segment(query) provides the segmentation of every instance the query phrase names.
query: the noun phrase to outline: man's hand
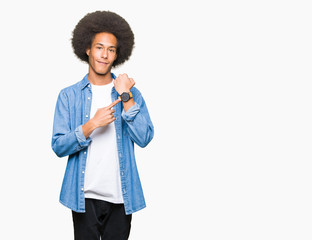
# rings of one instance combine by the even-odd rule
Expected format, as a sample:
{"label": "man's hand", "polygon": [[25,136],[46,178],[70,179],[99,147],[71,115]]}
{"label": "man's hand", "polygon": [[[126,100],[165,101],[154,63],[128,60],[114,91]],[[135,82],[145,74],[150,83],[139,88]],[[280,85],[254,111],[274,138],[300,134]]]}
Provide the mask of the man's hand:
{"label": "man's hand", "polygon": [[118,99],[112,103],[108,106],[107,107],[99,108],[92,119],[91,120],[95,126],[96,128],[105,126],[111,123],[115,120],[114,114],[112,114],[116,111],[113,109],[112,108],[122,100]]}
{"label": "man's hand", "polygon": [[[131,90],[131,89],[135,84],[134,80],[131,78],[129,78],[127,74],[120,74],[114,81],[114,85],[116,90],[119,94],[120,95],[124,92],[128,92],[128,94]],[[123,104],[125,112],[127,112],[135,103],[132,97],[128,102],[123,102]]]}
{"label": "man's hand", "polygon": [[133,79],[128,77],[128,75],[126,74],[120,74],[114,81],[114,85],[116,90],[119,94],[120,95],[124,92],[130,92],[132,87],[136,84],[135,83]]}
{"label": "man's hand", "polygon": [[111,123],[116,120],[115,119],[114,114],[115,110],[113,109],[112,108],[122,100],[118,99],[112,103],[108,106],[107,107],[99,108],[92,119],[91,119],[85,124],[82,127],[83,134],[84,134],[87,139],[90,135],[96,128],[105,126]]}

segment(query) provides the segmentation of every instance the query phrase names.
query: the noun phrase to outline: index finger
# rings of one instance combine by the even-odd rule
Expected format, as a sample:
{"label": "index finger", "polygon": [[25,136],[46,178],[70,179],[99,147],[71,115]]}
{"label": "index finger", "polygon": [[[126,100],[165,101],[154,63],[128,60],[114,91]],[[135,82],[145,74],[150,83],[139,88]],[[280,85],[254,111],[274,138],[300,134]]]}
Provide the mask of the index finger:
{"label": "index finger", "polygon": [[122,100],[120,99],[118,99],[113,102],[108,106],[105,108],[111,109],[112,108]]}

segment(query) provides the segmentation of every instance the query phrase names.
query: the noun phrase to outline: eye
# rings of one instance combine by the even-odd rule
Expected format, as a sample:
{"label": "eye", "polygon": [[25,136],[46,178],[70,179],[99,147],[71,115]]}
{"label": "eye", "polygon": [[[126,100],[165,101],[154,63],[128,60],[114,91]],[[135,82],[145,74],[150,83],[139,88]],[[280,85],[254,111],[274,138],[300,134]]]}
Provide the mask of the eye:
{"label": "eye", "polygon": [[102,47],[98,46],[99,47],[95,47],[98,49],[102,49]]}
{"label": "eye", "polygon": [[115,53],[115,49],[110,49],[108,50],[112,53]]}

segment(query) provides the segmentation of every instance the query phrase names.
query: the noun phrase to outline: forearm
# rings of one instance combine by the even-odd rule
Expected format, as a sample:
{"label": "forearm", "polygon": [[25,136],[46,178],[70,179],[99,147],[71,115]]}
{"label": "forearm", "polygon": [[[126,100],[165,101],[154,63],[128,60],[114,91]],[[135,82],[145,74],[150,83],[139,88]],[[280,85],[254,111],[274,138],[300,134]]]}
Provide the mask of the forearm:
{"label": "forearm", "polygon": [[147,109],[144,107],[140,108],[139,104],[135,104],[128,112],[124,111],[122,114],[122,116],[127,125],[127,130],[131,139],[138,145],[142,147],[144,147],[152,140],[154,133],[154,128],[149,116]]}
{"label": "forearm", "polygon": [[145,118],[140,114],[139,113],[134,121],[127,122],[127,127],[128,133],[130,137],[138,146],[143,147],[147,146],[149,142],[153,139],[154,133],[154,128],[152,124],[152,123],[147,122]]}
{"label": "forearm", "polygon": [[105,126],[111,123],[115,120],[114,114],[115,110],[112,108],[122,100],[118,99],[112,103],[108,106],[103,108],[99,108],[95,114],[93,118],[92,118],[88,121],[82,126],[82,131],[85,138],[88,138],[91,134],[96,128]]}
{"label": "forearm", "polygon": [[68,132],[64,133],[66,132],[61,133],[62,131],[55,132],[53,135],[52,140],[52,147],[53,151],[58,155],[56,156],[62,157],[73,154],[78,151],[79,151],[88,146],[91,140],[90,138],[86,139],[83,134],[81,129],[81,125],[74,130],[76,131]]}
{"label": "forearm", "polygon": [[96,126],[93,120],[91,119],[83,125],[82,126],[82,131],[86,139],[87,139],[96,128]]}
{"label": "forearm", "polygon": [[126,113],[132,106],[136,105],[135,104],[134,100],[132,97],[129,101],[125,102],[123,102],[123,106]]}

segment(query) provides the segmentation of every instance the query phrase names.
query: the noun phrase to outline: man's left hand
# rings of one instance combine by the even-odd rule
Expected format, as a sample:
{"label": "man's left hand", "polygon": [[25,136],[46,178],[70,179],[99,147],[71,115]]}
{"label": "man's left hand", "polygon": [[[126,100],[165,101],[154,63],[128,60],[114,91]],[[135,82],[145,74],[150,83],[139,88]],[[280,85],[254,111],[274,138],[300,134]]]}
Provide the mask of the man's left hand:
{"label": "man's left hand", "polygon": [[120,74],[114,81],[114,85],[116,90],[120,95],[124,92],[130,92],[132,87],[136,84],[135,83],[133,79],[128,77],[128,75],[126,74]]}

